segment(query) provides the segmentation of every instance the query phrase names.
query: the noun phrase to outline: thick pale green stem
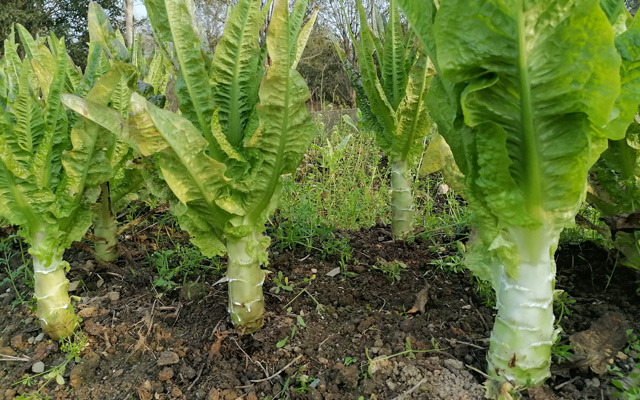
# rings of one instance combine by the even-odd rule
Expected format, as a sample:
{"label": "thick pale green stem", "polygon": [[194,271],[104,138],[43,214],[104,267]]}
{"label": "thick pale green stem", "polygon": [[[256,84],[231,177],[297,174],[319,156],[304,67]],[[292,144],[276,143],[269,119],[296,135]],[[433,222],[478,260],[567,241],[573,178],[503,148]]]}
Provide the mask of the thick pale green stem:
{"label": "thick pale green stem", "polygon": [[33,256],[34,275],[35,287],[35,295],[37,302],[37,316],[41,322],[42,330],[55,340],[59,340],[71,335],[78,325],[78,321],[74,313],[67,290],[69,282],[65,275],[65,270],[69,265],[59,257],[52,259],[43,259]]}
{"label": "thick pale green stem", "polygon": [[94,235],[98,239],[95,244],[96,260],[106,262],[113,262],[118,258],[117,249],[117,235],[116,237],[117,227],[116,220],[111,208],[110,193],[108,183],[103,183],[101,187],[101,197],[99,207],[94,213]]}
{"label": "thick pale green stem", "polygon": [[229,289],[229,311],[236,330],[241,334],[250,334],[261,328],[263,324],[264,309],[263,286],[265,274],[260,265],[259,258],[260,252],[265,253],[259,240],[262,235],[255,233],[237,240],[228,240],[227,244],[228,260],[227,276]]}
{"label": "thick pale green stem", "polygon": [[410,171],[407,167],[408,163],[405,161],[399,161],[392,164],[391,175],[391,189],[392,199],[391,203],[392,211],[392,231],[394,238],[402,240],[406,238],[412,231],[414,213],[412,191],[412,181],[410,175]]}
{"label": "thick pale green stem", "polygon": [[557,247],[558,235],[546,229],[530,230],[518,228],[511,231],[514,241],[518,247],[518,253],[521,257],[515,276],[509,276],[502,265],[495,274],[498,313],[491,336],[488,357],[489,366],[487,371],[499,382],[507,381],[517,387],[540,385],[550,375],[551,349],[557,335],[554,328],[553,297],[555,278],[555,264],[553,258],[553,253]]}

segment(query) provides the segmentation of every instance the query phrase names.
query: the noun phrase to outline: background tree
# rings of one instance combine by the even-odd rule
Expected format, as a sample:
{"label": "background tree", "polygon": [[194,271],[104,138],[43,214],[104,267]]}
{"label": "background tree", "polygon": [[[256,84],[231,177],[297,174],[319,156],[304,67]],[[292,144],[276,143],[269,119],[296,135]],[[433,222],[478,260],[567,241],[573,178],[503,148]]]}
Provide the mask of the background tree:
{"label": "background tree", "polygon": [[[85,0],[3,0],[0,16],[0,37],[4,38],[9,34],[12,24],[18,20],[33,35],[45,35],[52,30],[56,36],[65,38],[67,50],[76,65],[84,67],[87,58],[88,50],[89,34],[87,28],[88,20],[87,20],[89,1]],[[123,0],[96,0],[98,4],[104,8],[111,21],[121,29],[123,24]],[[0,50],[3,50],[4,43],[0,43]]]}

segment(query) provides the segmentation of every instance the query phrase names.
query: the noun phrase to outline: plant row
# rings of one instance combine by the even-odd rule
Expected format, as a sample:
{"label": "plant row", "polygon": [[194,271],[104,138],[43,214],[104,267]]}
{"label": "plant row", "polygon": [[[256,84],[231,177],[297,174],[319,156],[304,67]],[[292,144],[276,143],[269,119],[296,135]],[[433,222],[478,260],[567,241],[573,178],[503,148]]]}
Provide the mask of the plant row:
{"label": "plant row", "polygon": [[[465,264],[495,289],[498,311],[488,352],[489,397],[510,399],[519,389],[542,384],[549,375],[552,346],[558,334],[554,327],[555,252],[562,229],[572,225],[585,197],[610,223],[606,226],[592,224],[624,254],[630,267],[640,265],[639,230],[632,225],[637,211],[640,128],[634,120],[640,101],[640,26],[617,0],[486,0],[481,5],[471,0],[391,0],[386,18],[374,9],[370,19],[359,0],[360,33],[350,33],[357,50],[358,65],[345,65],[355,89],[364,127],[375,132],[379,146],[389,160],[393,235],[403,241],[413,230],[412,171],[423,155],[427,134],[437,131],[423,160],[439,159],[451,185],[459,189],[475,215],[476,229]],[[33,258],[37,312],[43,328],[54,340],[69,336],[78,325],[67,291],[63,252],[93,226],[96,256],[107,263],[117,258],[116,212],[138,196],[168,200],[180,225],[205,256],[228,255],[229,314],[239,334],[249,334],[262,327],[264,311],[263,287],[270,240],[264,235],[265,223],[275,209],[282,187],[282,174],[294,173],[316,132],[307,108],[308,88],[297,69],[318,11],[307,12],[307,0],[285,1],[240,0],[230,11],[224,33],[213,55],[204,50],[193,26],[193,8],[188,0],[145,0],[157,45],[151,56],[144,56],[138,39],[128,47],[98,5],[92,3],[89,10],[90,52],[84,72],[71,63],[62,38],[35,38],[16,24],[24,55],[21,59],[14,31],[7,39],[0,67],[0,217],[19,228]]]}

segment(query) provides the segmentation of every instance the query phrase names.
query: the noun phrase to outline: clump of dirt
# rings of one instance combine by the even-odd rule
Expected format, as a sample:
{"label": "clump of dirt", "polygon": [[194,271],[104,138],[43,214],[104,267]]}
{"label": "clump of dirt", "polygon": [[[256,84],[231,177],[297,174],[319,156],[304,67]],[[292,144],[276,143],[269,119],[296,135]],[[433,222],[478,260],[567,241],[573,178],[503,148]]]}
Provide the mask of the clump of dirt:
{"label": "clump of dirt", "polygon": [[[96,265],[87,253],[74,247],[66,256],[71,262],[70,280],[81,282],[72,294],[80,298],[77,308],[88,340],[80,361],[71,360],[65,369],[63,386],[51,380],[40,392],[59,400],[119,399],[166,400],[340,399],[377,398],[482,399],[483,375],[488,340],[494,315],[489,299],[480,295],[469,272],[454,272],[431,264],[440,255],[431,242],[418,238],[412,243],[392,242],[386,228],[379,227],[355,232],[343,232],[354,254],[346,269],[338,257],[333,259],[300,249],[272,254],[269,269],[287,276],[291,290],[281,290],[272,279],[265,284],[267,310],[265,328],[251,336],[239,337],[231,327],[226,310],[227,295],[225,285],[213,285],[220,276],[200,276],[197,296],[185,295],[180,287],[164,292],[153,286],[156,271],[146,263],[146,254],[156,250],[156,242],[140,235],[126,242],[127,253],[115,265]],[[561,321],[565,336],[588,329],[595,320],[611,310],[620,313],[637,332],[640,328],[636,275],[630,270],[612,267],[605,251],[593,245],[565,248],[558,253],[558,285],[575,300]],[[0,286],[0,353],[15,358],[0,363],[0,399],[8,400],[41,387],[46,379],[35,378],[33,387],[14,383],[33,374],[34,363],[42,362],[46,371],[66,360],[58,345],[41,335],[29,304],[15,304],[16,295],[10,282]],[[610,398],[612,390],[610,374],[601,375],[563,363],[548,382],[548,390],[559,399]],[[388,279],[384,272],[373,268],[379,259],[404,263],[398,279]],[[639,359],[635,353],[611,355],[615,367],[626,374]],[[420,294],[425,313],[408,313]],[[187,242],[185,235],[176,235],[174,240]],[[326,275],[341,266],[338,275]]]}

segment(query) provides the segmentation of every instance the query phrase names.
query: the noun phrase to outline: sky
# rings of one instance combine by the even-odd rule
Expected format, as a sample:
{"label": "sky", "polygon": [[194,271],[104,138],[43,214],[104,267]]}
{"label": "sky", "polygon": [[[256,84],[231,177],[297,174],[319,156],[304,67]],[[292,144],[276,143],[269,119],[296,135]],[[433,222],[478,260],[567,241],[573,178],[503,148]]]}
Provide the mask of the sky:
{"label": "sky", "polygon": [[144,6],[143,0],[134,0],[134,14],[136,19],[141,19],[146,17],[146,10]]}

